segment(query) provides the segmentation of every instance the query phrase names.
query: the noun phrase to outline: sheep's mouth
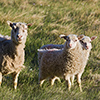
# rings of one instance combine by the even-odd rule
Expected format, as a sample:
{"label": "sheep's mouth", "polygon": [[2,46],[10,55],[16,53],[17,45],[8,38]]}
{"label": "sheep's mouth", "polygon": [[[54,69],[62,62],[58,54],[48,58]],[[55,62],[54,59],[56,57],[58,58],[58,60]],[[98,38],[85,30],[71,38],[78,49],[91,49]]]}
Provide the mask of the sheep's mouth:
{"label": "sheep's mouth", "polygon": [[17,37],[17,41],[22,41],[23,39],[22,35],[21,37]]}
{"label": "sheep's mouth", "polygon": [[22,41],[22,39],[20,38],[16,39],[19,41]]}
{"label": "sheep's mouth", "polygon": [[86,46],[82,48],[84,49],[82,50],[88,50],[90,48]]}
{"label": "sheep's mouth", "polygon": [[16,38],[17,42],[21,43],[22,41],[22,39],[20,38]]}

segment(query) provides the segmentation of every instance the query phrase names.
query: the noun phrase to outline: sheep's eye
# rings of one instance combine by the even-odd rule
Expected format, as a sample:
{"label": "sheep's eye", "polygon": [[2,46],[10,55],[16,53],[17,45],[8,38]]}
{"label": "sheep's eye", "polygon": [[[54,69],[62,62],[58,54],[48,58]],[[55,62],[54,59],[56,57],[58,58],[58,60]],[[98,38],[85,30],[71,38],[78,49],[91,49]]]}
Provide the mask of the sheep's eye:
{"label": "sheep's eye", "polygon": [[81,43],[85,43],[81,40],[80,41]]}
{"label": "sheep's eye", "polygon": [[76,42],[78,40],[73,40]]}

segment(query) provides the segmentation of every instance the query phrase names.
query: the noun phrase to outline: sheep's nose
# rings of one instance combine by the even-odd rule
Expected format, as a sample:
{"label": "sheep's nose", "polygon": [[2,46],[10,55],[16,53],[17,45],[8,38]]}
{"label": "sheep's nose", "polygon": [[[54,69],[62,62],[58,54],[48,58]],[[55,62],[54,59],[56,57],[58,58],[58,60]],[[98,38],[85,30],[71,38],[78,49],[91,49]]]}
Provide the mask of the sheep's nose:
{"label": "sheep's nose", "polygon": [[88,48],[90,47],[86,46],[87,49],[90,49]]}
{"label": "sheep's nose", "polygon": [[72,47],[72,44],[69,44],[70,47]]}
{"label": "sheep's nose", "polygon": [[17,35],[18,39],[19,38],[23,37],[21,35]]}
{"label": "sheep's nose", "polygon": [[89,45],[88,47],[87,43],[85,43],[86,49],[89,49]]}

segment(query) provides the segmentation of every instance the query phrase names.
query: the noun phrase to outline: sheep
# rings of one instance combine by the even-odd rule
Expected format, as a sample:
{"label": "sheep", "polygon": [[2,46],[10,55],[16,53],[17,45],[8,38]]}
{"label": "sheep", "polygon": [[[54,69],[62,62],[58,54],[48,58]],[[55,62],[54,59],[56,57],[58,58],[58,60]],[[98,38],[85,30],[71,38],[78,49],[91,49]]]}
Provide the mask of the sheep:
{"label": "sheep", "polygon": [[[91,42],[97,38],[96,36],[88,37],[89,36],[84,36],[81,40],[80,38],[80,42],[82,46],[82,50],[84,57],[84,66],[86,66],[89,56],[90,52],[92,48],[92,46]],[[80,78],[82,77],[79,75],[77,75],[77,82],[80,83],[79,81],[81,81]],[[71,78],[72,86],[74,81],[75,76],[72,76]],[[81,36],[80,34],[79,38]],[[82,92],[82,89],[81,90]]]}
{"label": "sheep", "polygon": [[28,34],[27,33],[28,25],[26,23],[22,23],[20,22],[14,23],[10,21],[7,21],[8,25],[12,28],[11,33],[11,39],[8,39],[4,41],[0,42],[0,85],[1,87],[2,80],[2,76],[5,75],[11,74],[13,78],[14,89],[18,88],[17,87],[17,83],[19,74],[22,69],[26,67],[22,64],[24,64],[24,55],[25,57],[24,51],[26,39]]}
{"label": "sheep", "polygon": [[[86,65],[89,58],[89,55],[92,48],[92,46],[91,42],[97,38],[96,36],[92,36],[91,38],[87,36],[84,36],[80,41],[80,42],[82,45],[82,50],[84,57],[83,59],[85,60],[83,60],[84,62],[82,66],[84,69]],[[83,72],[78,73],[77,76],[77,82],[79,83],[80,91],[82,91],[81,84],[81,78],[82,74],[84,71],[83,69]],[[75,76],[72,76],[72,84],[73,84]]]}
{"label": "sheep", "polygon": [[[72,39],[74,38],[72,37],[76,35],[71,35],[67,36],[63,36],[62,38],[66,39],[66,41],[64,45],[64,50],[60,51],[61,52],[55,51],[53,51],[49,53],[47,52],[43,53],[43,56],[42,56],[39,68],[39,77],[40,85],[41,87],[44,81],[47,77],[57,76],[58,77],[62,76],[65,77],[65,80],[68,80],[68,88],[70,91],[71,85],[70,78],[71,78],[73,83],[75,75],[77,75],[77,81],[79,85],[80,89],[80,91],[82,91],[81,84],[81,76],[84,71],[84,67],[85,68],[89,54],[90,53],[87,53],[87,57],[86,57],[87,59],[84,60],[84,59],[86,55],[84,53],[88,52],[86,50],[83,54],[82,49],[83,51],[82,47],[86,46],[86,49],[89,49],[90,44],[89,43],[88,47],[86,43],[82,43],[82,46],[81,44],[78,40],[76,36],[76,39]],[[91,42],[90,41],[95,39],[97,37],[93,37],[87,42]],[[84,38],[81,40],[85,42],[85,39]],[[91,49],[90,47],[90,49],[89,52]],[[88,40],[87,38],[86,40]],[[86,36],[85,37],[86,39]]]}

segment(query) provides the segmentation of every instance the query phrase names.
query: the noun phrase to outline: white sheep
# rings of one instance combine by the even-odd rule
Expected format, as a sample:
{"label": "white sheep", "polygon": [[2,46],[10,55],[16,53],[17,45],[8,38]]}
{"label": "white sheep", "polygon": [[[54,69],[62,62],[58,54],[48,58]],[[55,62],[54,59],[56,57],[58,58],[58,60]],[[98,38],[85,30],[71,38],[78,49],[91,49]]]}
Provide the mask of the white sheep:
{"label": "white sheep", "polygon": [[[84,36],[80,41],[83,46],[84,47],[82,51],[84,56],[83,60],[84,58],[84,62],[82,66],[84,69],[86,65],[89,57],[90,52],[92,48],[92,46],[91,42],[98,37],[94,36],[91,37],[91,38],[87,36]],[[77,82],[78,82],[80,87],[81,87],[81,78],[82,74],[84,71],[83,69],[83,72],[78,73],[77,76]],[[82,88],[79,89],[81,89],[82,92]],[[74,82],[74,77],[73,80]]]}
{"label": "white sheep", "polygon": [[[87,38],[86,40],[86,35],[84,40],[84,37],[82,40],[84,43],[81,45],[79,41],[76,39],[78,38],[74,39],[73,40],[73,35],[69,35],[68,37],[67,35],[67,39],[66,36],[63,36],[63,38],[64,38],[67,40],[64,46],[64,50],[60,51],[61,52],[55,51],[49,53],[47,52],[43,53],[43,54],[40,64],[40,70],[39,75],[40,85],[42,85],[44,81],[47,77],[58,76],[56,77],[63,76],[64,76],[67,81],[68,79],[68,87],[70,91],[71,85],[70,78],[71,78],[73,83],[75,75],[77,75],[78,83],[79,83],[80,91],[82,91],[81,84],[81,76],[84,71],[84,69],[86,65],[87,60],[89,55],[89,53],[86,54],[83,54],[87,52],[87,51],[83,51],[82,53],[83,48],[82,50],[82,45],[84,46],[85,45],[87,50],[88,48],[89,49],[89,48],[89,44],[88,47],[86,43],[85,43],[85,39],[86,41],[87,39],[90,44],[90,41],[95,39],[97,37],[92,37],[92,38],[88,40]],[[89,50],[88,50],[90,52],[91,49],[90,47],[90,50]],[[85,56],[86,57],[86,58],[84,61]],[[46,74],[43,72],[47,72]],[[87,58],[86,55],[87,55],[88,55]],[[63,60],[67,59],[66,60],[66,61]],[[91,43],[90,45],[91,47]],[[49,72],[49,76],[48,74]],[[78,42],[75,42],[76,41]],[[71,48],[68,48],[69,47]]]}
{"label": "white sheep", "polygon": [[12,21],[7,21],[8,25],[12,28],[11,33],[11,39],[10,39],[0,42],[0,86],[2,82],[2,76],[4,75],[11,74],[13,78],[14,85],[14,89],[18,88],[17,87],[17,84],[18,78],[20,71],[26,66],[22,65],[24,64],[24,56],[25,56],[24,52],[25,44],[27,36],[27,24],[19,22],[15,23],[11,22]]}

